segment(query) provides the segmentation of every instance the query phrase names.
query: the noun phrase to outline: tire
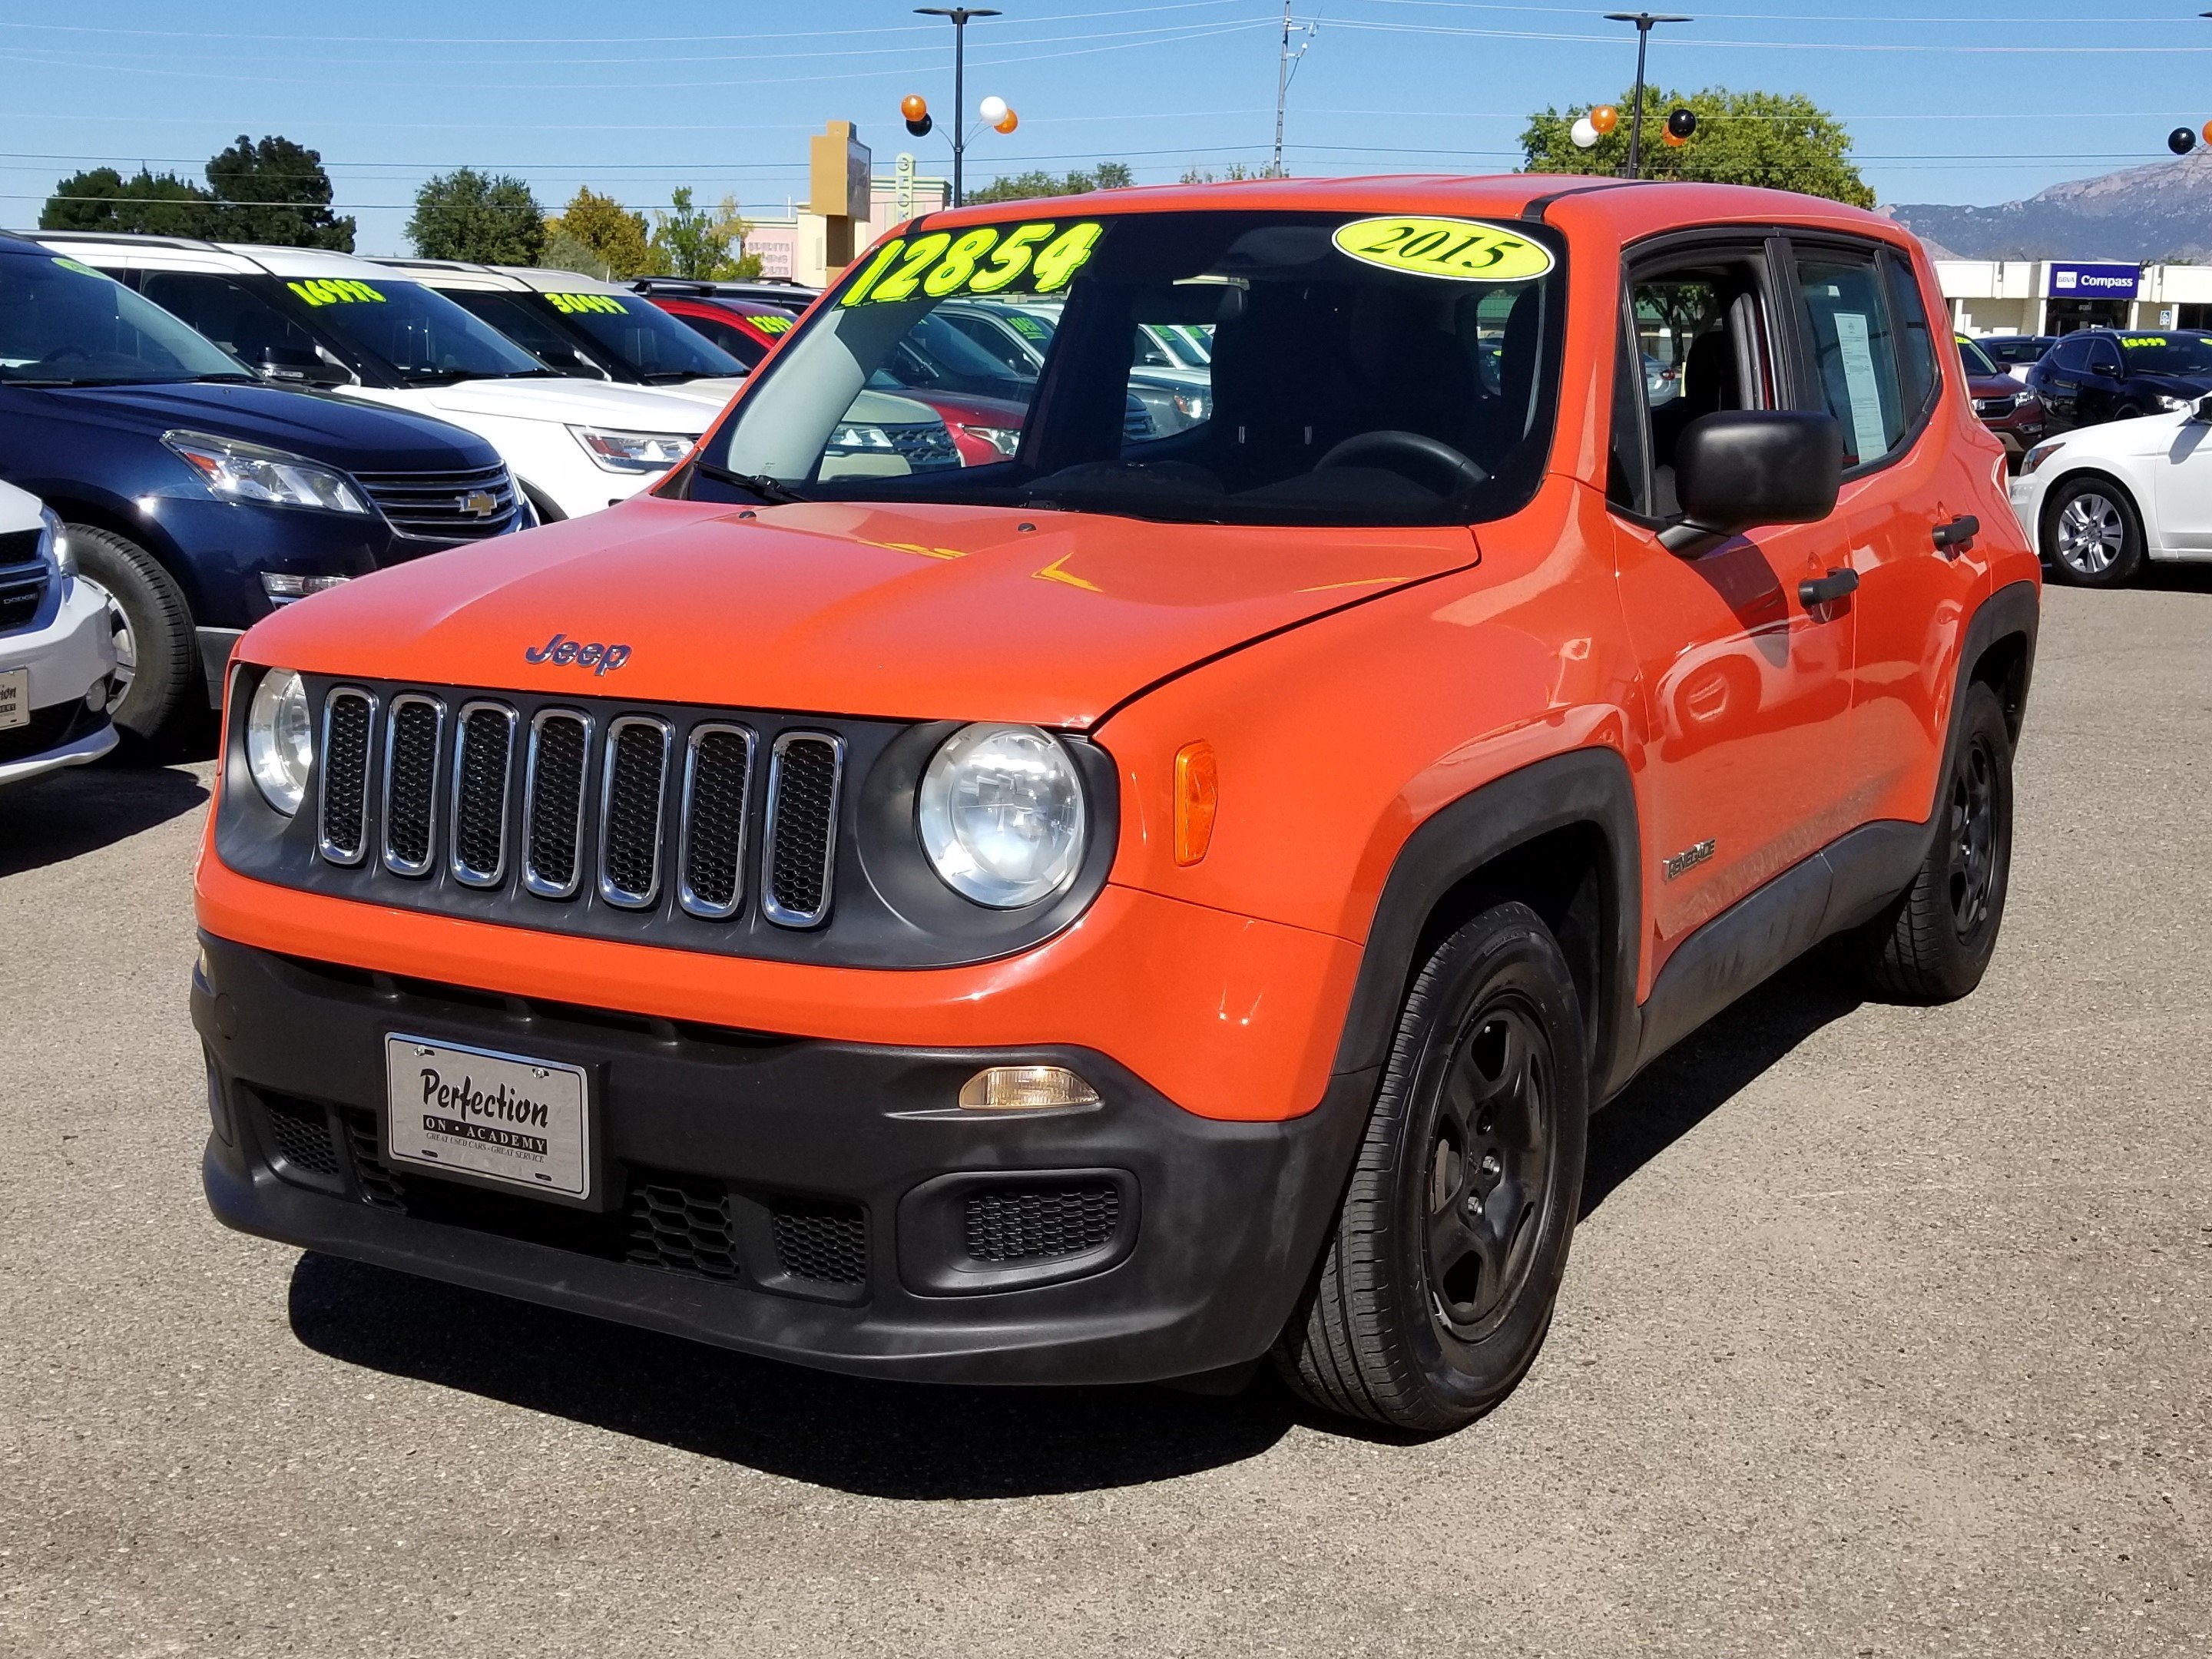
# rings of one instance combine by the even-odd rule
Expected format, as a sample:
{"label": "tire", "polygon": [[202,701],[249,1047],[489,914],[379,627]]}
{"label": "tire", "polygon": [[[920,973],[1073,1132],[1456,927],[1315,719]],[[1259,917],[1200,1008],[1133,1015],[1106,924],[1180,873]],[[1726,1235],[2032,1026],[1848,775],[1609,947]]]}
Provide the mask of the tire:
{"label": "tire", "polygon": [[2040,550],[2054,578],[2065,584],[2092,588],[2114,588],[2131,583],[2140,574],[2145,557],[2145,537],[2136,506],[2123,488],[2102,477],[2087,477],[2068,480],[2054,490],[2044,510]]}
{"label": "tire", "polygon": [[1863,969],[1875,994],[1892,1001],[1931,1004],[1958,1000],[1977,988],[1993,955],[2008,890],[2013,802],[2012,744],[1998,698],[1986,684],[1971,685],[1960,714],[1958,747],[1938,796],[1936,834],[1911,887],[1860,931]]}
{"label": "tire", "polygon": [[1579,1206],[1590,1087],[1582,1016],[1568,965],[1546,925],[1526,906],[1506,902],[1484,911],[1449,938],[1424,964],[1409,994],[1340,1214],[1313,1280],[1273,1351],[1278,1370],[1294,1393],[1322,1409],[1416,1432],[1446,1432],[1477,1419],[1509,1395],[1534,1361],[1548,1328]]}
{"label": "tire", "polygon": [[188,604],[173,577],[142,547],[119,535],[94,526],[70,524],[65,531],[84,580],[108,599],[118,663],[110,703],[110,715],[120,732],[140,745],[154,743],[167,732],[186,706],[199,681],[193,622]]}

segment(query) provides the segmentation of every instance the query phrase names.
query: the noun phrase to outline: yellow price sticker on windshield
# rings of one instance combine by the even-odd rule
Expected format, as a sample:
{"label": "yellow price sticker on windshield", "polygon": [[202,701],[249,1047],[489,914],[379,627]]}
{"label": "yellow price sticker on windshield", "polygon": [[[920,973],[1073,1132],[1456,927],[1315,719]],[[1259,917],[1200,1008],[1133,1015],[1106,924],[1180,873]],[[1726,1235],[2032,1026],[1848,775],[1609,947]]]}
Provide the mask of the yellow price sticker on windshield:
{"label": "yellow price sticker on windshield", "polygon": [[2170,343],[2168,337],[2164,336],[2151,337],[2122,337],[2120,343],[2124,348],[2130,349],[2163,347]]}
{"label": "yellow price sticker on windshield", "polygon": [[55,256],[52,261],[55,265],[70,273],[110,280],[105,274],[90,266],[67,257]]}
{"label": "yellow price sticker on windshield", "polygon": [[990,295],[1011,289],[1035,295],[1064,289],[1090,258],[1105,228],[1101,222],[1080,222],[1063,228],[1055,222],[1038,222],[1010,228],[979,227],[959,232],[937,231],[911,240],[896,239],[881,247],[838,301],[842,307],[872,302],[893,303],[922,296],[939,300],[960,295]]}
{"label": "yellow price sticker on windshield", "polygon": [[287,282],[286,287],[309,306],[353,303],[383,303],[386,297],[374,287],[354,279],[309,279]]}
{"label": "yellow price sticker on windshield", "polygon": [[761,333],[770,335],[777,335],[787,331],[793,325],[793,319],[779,315],[757,314],[746,314],[745,320]]}
{"label": "yellow price sticker on windshield", "polygon": [[1389,216],[1356,220],[1340,227],[1334,233],[1333,243],[1345,255],[1376,267],[1445,280],[1498,283],[1526,281],[1543,276],[1552,269],[1555,259],[1549,250],[1507,228],[1481,222],[1444,217]]}
{"label": "yellow price sticker on windshield", "polygon": [[584,293],[547,292],[542,296],[558,311],[565,314],[596,313],[627,315],[627,307],[620,300],[610,295]]}

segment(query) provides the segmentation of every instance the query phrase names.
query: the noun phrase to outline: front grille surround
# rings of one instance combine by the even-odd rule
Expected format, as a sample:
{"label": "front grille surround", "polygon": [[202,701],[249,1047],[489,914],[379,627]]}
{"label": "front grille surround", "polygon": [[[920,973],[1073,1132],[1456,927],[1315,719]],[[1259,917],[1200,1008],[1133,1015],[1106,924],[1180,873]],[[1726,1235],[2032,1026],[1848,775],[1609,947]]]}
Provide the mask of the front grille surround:
{"label": "front grille surround", "polygon": [[[658,901],[662,889],[666,787],[672,739],[672,726],[654,715],[630,714],[610,721],[601,757],[600,830],[597,871],[599,896],[608,903],[627,909],[648,909]],[[642,781],[624,776],[625,757],[633,755],[643,757],[629,765],[652,765],[649,801],[629,799]],[[636,842],[646,839],[648,875],[642,883],[623,879],[629,872],[616,866],[633,863],[641,850]],[[624,738],[634,731],[646,735],[644,742],[627,744]]]}
{"label": "front grille surround", "polygon": [[361,865],[368,856],[371,841],[368,819],[372,751],[377,730],[378,700],[374,693],[359,686],[343,685],[332,689],[325,700],[319,753],[320,788],[318,806],[318,852],[330,863],[348,867]]}
{"label": "front grille surround", "polygon": [[[508,804],[518,717],[514,709],[501,702],[476,699],[463,704],[456,714],[450,795],[452,808],[449,860],[453,878],[472,887],[496,888],[505,881],[508,861]],[[478,746],[487,740],[478,729],[488,725],[498,746],[495,779],[478,775],[472,770],[479,763]],[[489,805],[494,853],[489,860],[479,857],[477,842],[483,826],[477,819]]]}
{"label": "front grille surround", "polygon": [[[0,634],[27,627],[33,621],[43,606],[51,579],[51,569],[43,559],[28,563],[0,565]],[[26,532],[35,544],[39,532]]]}
{"label": "front grille surround", "polygon": [[[709,720],[695,726],[687,741],[677,864],[679,905],[685,913],[702,920],[719,921],[734,917],[742,907],[745,889],[746,828],[751,801],[750,784],[757,746],[757,736],[749,727],[732,722]],[[714,750],[738,745],[742,757],[735,786],[737,799],[735,813],[720,815],[716,821],[718,832],[702,833],[700,791],[714,786],[717,762]],[[720,896],[704,885],[709,876],[720,881],[726,864],[728,892]]]}
{"label": "front grille surround", "polygon": [[[520,842],[523,850],[522,886],[538,898],[572,900],[581,890],[586,866],[584,832],[595,721],[587,712],[563,707],[548,707],[532,715],[527,753]],[[568,782],[568,738],[550,735],[556,726],[574,730],[574,783]],[[548,874],[550,853],[559,845],[567,854],[566,874]],[[549,738],[563,745],[558,754],[547,754]]]}
{"label": "front grille surround", "polygon": [[[356,473],[353,476],[397,536],[410,540],[447,542],[488,539],[512,528],[517,517],[519,492],[508,468],[502,463],[486,467],[427,472]],[[465,503],[479,496],[489,496],[493,510],[482,515],[469,511]]]}
{"label": "front grille surround", "polygon": [[[426,693],[407,691],[392,698],[386,722],[382,803],[383,863],[392,873],[415,879],[428,875],[434,866],[441,769],[437,759],[442,751],[447,707],[443,700]],[[430,711],[428,756],[419,756],[421,721],[410,714],[420,708]],[[402,744],[409,750],[403,762]]]}
{"label": "front grille surround", "polygon": [[[817,928],[829,916],[832,899],[846,752],[844,739],[832,733],[808,729],[783,732],[772,746],[767,793],[761,902],[763,914],[778,926],[795,929]],[[786,776],[793,767],[793,750],[801,748],[827,748],[830,764],[826,805],[799,799],[796,777]]]}

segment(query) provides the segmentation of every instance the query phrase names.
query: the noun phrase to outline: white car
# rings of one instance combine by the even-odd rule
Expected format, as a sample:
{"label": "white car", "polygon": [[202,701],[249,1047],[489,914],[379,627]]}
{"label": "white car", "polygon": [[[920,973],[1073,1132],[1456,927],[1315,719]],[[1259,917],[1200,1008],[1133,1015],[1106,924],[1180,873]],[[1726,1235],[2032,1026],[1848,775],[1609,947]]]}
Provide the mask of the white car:
{"label": "white car", "polygon": [[272,384],[323,389],[441,418],[483,436],[500,452],[543,521],[577,516],[618,502],[646,488],[683,457],[714,416],[719,400],[659,388],[571,378],[551,368],[413,276],[365,258],[315,249],[222,245],[169,236],[38,233],[35,240],[128,284],[252,367]]}
{"label": "white car", "polygon": [[2212,398],[2189,411],[2164,413],[2081,428],[2039,443],[2027,453],[2010,486],[2011,505],[2056,580],[2076,586],[2116,587],[2136,579],[2147,560],[2212,562]]}
{"label": "white car", "polygon": [[59,520],[26,491],[0,482],[0,786],[96,759],[115,747],[118,736],[108,716],[110,682],[116,661],[106,601],[88,584],[78,582]]}

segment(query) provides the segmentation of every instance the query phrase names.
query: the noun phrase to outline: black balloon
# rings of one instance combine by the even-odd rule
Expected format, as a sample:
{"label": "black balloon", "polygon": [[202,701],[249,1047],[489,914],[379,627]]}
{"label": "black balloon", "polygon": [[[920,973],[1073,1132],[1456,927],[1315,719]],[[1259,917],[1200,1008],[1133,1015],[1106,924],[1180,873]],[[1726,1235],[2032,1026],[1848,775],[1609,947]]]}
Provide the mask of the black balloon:
{"label": "black balloon", "polygon": [[921,118],[905,121],[907,131],[917,137],[926,137],[933,130],[933,118],[925,113]]}
{"label": "black balloon", "polygon": [[1698,118],[1694,112],[1686,107],[1678,107],[1670,112],[1666,120],[1666,130],[1678,139],[1687,139],[1694,134],[1698,126]]}
{"label": "black balloon", "polygon": [[2169,149],[2177,155],[2187,155],[2196,145],[2198,140],[2196,132],[2189,127],[2178,127],[2170,133],[2166,141]]}

